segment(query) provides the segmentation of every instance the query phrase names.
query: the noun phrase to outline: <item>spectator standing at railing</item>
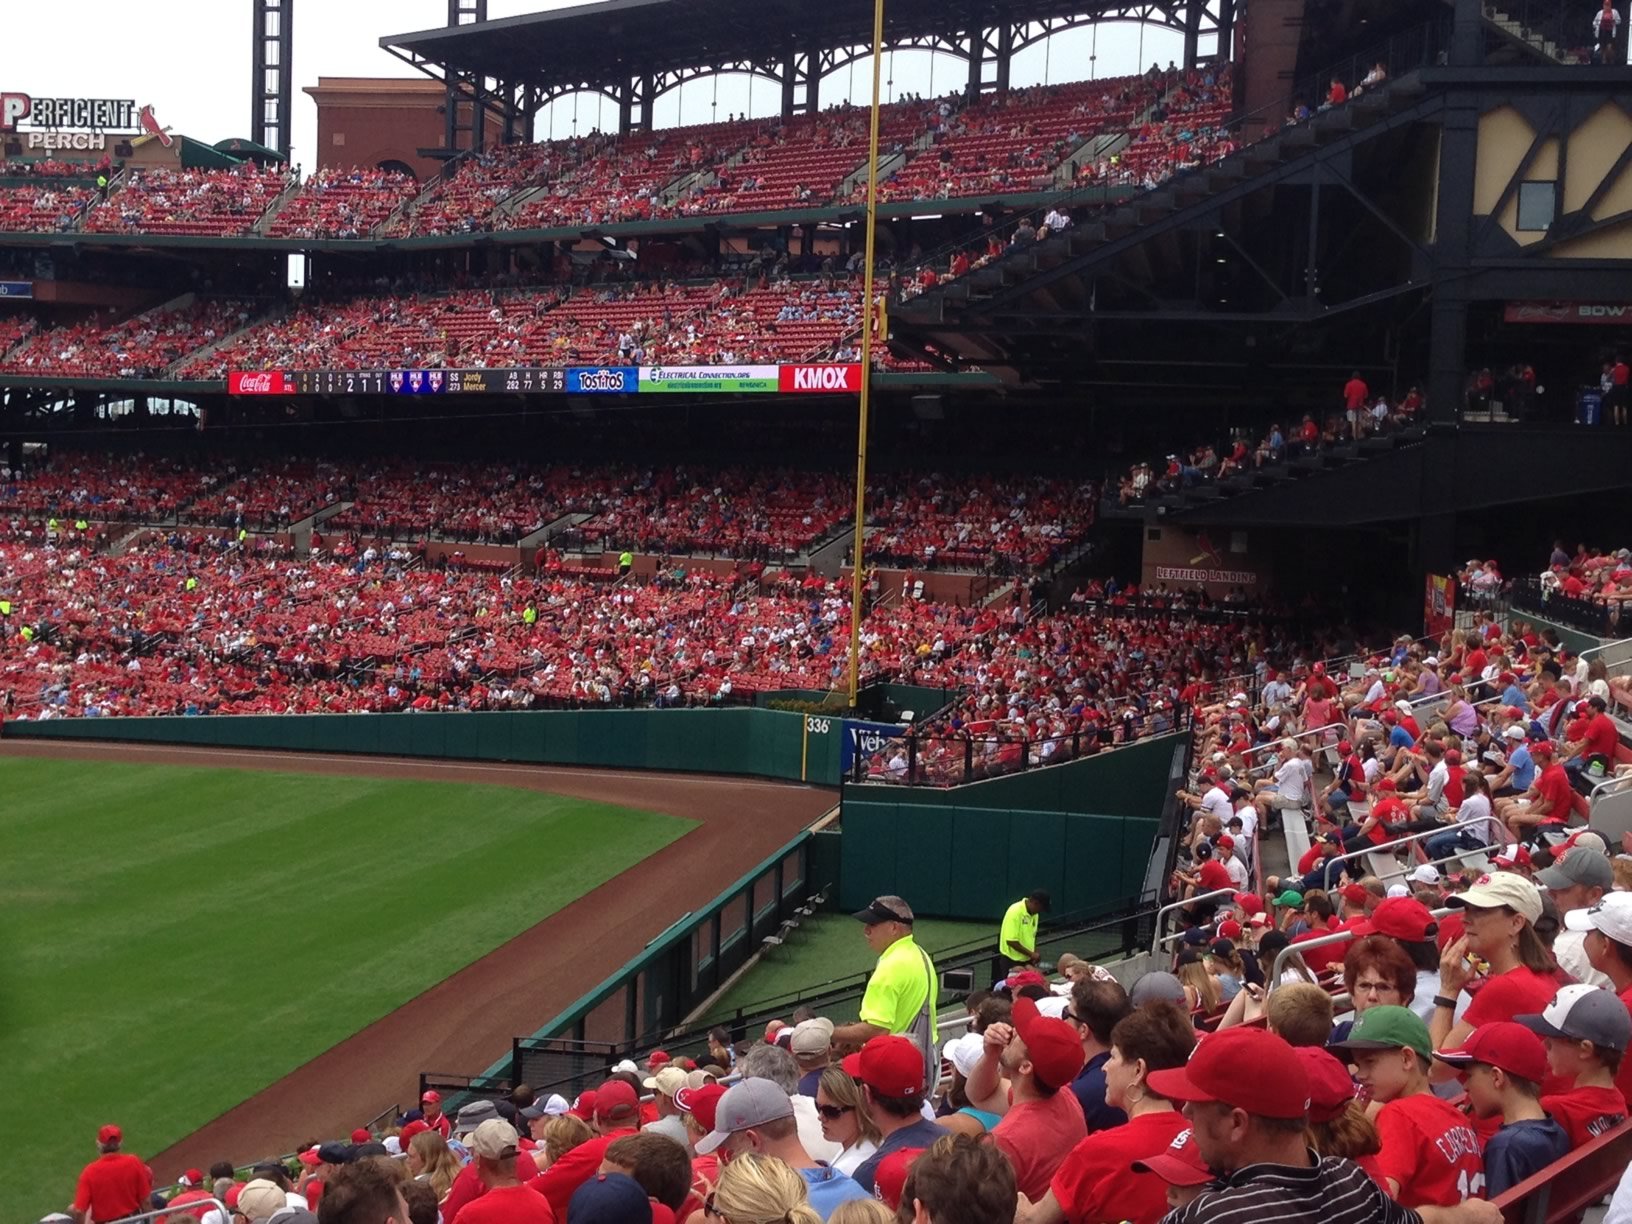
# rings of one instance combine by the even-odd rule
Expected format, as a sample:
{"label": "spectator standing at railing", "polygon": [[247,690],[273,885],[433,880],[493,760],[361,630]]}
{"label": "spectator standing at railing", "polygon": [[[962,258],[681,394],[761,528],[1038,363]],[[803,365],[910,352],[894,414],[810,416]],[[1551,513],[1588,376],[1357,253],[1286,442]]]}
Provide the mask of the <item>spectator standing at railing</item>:
{"label": "spectator standing at railing", "polygon": [[132,1154],[121,1151],[123,1137],[121,1128],[115,1125],[104,1125],[97,1134],[98,1158],[86,1165],[80,1174],[70,1214],[77,1224],[86,1224],[86,1220],[111,1221],[146,1211],[153,1188],[152,1172],[144,1162]]}
{"label": "spectator standing at railing", "polygon": [[1597,63],[1607,65],[1615,62],[1619,31],[1622,19],[1612,0],[1602,0],[1602,9],[1593,16],[1591,33],[1595,48],[1595,59]]}

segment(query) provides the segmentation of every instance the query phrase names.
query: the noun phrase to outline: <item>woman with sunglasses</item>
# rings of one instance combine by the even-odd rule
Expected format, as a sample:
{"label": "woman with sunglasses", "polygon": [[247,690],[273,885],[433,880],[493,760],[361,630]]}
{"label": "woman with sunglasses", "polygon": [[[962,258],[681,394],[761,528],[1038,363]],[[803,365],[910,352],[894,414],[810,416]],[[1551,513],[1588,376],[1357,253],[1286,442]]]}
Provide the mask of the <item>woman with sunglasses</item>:
{"label": "woman with sunglasses", "polygon": [[851,1076],[837,1066],[830,1066],[822,1071],[815,1099],[823,1136],[829,1142],[840,1144],[843,1150],[829,1165],[847,1175],[853,1175],[855,1169],[876,1153],[881,1135],[863,1101],[860,1087]]}
{"label": "woman with sunglasses", "polygon": [[822,1224],[822,1217],[810,1204],[805,1179],[787,1163],[774,1157],[750,1153],[733,1158],[721,1166],[718,1184],[704,1203],[704,1221],[723,1221],[727,1224]]}

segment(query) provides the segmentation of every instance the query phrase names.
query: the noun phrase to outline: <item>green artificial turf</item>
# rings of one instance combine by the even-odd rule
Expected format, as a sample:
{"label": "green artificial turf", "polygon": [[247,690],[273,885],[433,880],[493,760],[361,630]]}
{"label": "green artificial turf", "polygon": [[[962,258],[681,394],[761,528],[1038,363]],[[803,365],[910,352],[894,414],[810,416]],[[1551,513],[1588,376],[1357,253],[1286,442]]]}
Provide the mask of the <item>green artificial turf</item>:
{"label": "green artificial turf", "polygon": [[[0,761],[0,1065],[10,1100],[28,1119],[13,1129],[0,1170],[0,1218],[22,1220],[65,1207],[100,1124],[119,1122],[129,1151],[150,1156],[688,831],[687,820],[519,788],[214,769],[11,759]],[[222,1153],[243,1160],[265,1153]]]}

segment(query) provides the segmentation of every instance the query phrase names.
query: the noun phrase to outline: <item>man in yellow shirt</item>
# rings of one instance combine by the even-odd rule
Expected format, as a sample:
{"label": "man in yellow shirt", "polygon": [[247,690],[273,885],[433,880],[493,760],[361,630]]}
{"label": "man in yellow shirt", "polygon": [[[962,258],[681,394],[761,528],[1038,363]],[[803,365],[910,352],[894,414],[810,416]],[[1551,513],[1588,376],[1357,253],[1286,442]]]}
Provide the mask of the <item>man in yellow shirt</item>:
{"label": "man in yellow shirt", "polygon": [[1041,962],[1036,949],[1040,915],[1050,909],[1050,897],[1046,890],[1036,889],[1008,907],[1000,927],[998,955],[994,961],[994,970],[997,980],[1004,980],[1014,969],[1035,966]]}
{"label": "man in yellow shirt", "polygon": [[938,996],[936,972],[931,959],[913,939],[913,910],[901,897],[888,895],[877,898],[853,916],[863,923],[864,937],[879,957],[862,998],[858,1022],[836,1028],[831,1039],[834,1047],[861,1046],[877,1035],[898,1034],[910,1037],[925,1055],[926,1065],[938,1071],[939,1063],[935,1014]]}

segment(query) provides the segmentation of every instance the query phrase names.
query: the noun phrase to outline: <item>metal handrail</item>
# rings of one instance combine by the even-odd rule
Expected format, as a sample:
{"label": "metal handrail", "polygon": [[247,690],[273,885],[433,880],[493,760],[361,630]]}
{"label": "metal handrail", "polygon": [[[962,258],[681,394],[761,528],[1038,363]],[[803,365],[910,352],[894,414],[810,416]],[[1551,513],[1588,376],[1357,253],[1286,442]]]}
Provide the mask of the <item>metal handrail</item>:
{"label": "metal handrail", "polygon": [[1171,912],[1189,907],[1208,899],[1223,896],[1233,897],[1237,890],[1233,888],[1219,889],[1171,903],[1158,909],[1155,918],[1151,952],[1154,957],[1160,949],[1162,926],[1166,916]]}
{"label": "metal handrail", "polygon": [[[1349,942],[1357,937],[1357,932],[1350,928],[1289,944],[1278,953],[1269,980],[1265,986],[1265,998],[1273,992],[1279,983],[1289,958],[1295,954],[1302,960],[1302,953],[1315,948]],[[1437,920],[1452,913],[1449,906],[1429,911]]]}
{"label": "metal handrail", "polygon": [[184,1205],[182,1209],[167,1207],[157,1209],[138,1214],[121,1217],[120,1224],[137,1224],[142,1221],[153,1221],[179,1214],[186,1214],[195,1209],[208,1207],[220,1212],[223,1219],[230,1220],[234,1214],[223,1201],[213,1196],[204,1200],[197,1200]]}
{"label": "metal handrail", "polygon": [[1632,785],[1632,773],[1607,777],[1593,784],[1587,796],[1589,804],[1603,792],[1607,794]]}
{"label": "metal handrail", "polygon": [[1345,853],[1326,860],[1323,864],[1323,869],[1329,868],[1332,863],[1339,863],[1374,853],[1380,853],[1399,846],[1412,844],[1450,830],[1451,826],[1445,826],[1412,834],[1384,843],[1360,850]]}

